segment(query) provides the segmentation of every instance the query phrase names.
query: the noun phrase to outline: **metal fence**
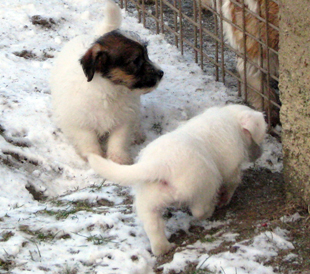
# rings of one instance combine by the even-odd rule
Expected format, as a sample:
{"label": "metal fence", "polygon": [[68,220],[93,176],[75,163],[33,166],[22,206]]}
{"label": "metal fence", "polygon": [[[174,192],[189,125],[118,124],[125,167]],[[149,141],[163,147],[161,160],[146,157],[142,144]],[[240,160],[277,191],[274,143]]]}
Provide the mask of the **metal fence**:
{"label": "metal fence", "polygon": [[278,62],[279,22],[278,15],[279,3],[275,0],[188,0],[184,1],[178,0],[120,0],[121,7],[136,13],[140,22],[147,28],[151,29],[158,33],[164,33],[169,41],[175,44],[180,50],[182,54],[192,53],[195,60],[206,73],[214,73],[216,80],[224,82],[230,88],[236,90],[238,95],[255,108],[265,112],[270,131],[276,132],[274,127],[279,121],[279,113],[280,105],[277,86],[278,80]]}

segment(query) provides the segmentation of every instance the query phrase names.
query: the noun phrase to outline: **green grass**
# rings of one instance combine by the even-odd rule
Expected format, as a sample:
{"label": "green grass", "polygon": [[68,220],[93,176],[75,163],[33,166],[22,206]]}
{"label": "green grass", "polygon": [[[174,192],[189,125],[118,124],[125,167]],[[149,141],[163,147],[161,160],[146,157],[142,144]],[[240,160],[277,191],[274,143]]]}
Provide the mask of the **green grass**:
{"label": "green grass", "polygon": [[60,272],[62,274],[76,274],[78,273],[78,269],[74,267],[73,268],[68,266],[65,266],[65,269]]}
{"label": "green grass", "polygon": [[102,235],[90,235],[92,236],[88,236],[87,239],[88,242],[93,242],[94,245],[101,245],[105,244],[109,242],[112,242],[110,241],[114,239],[111,237],[102,237]]}
{"label": "green grass", "polygon": [[[78,202],[73,202],[70,204],[67,203],[68,207],[65,209],[56,210],[52,209],[47,209],[41,210],[36,213],[41,214],[45,214],[49,216],[55,216],[56,219],[59,220],[68,218],[68,216],[76,214],[77,212],[84,211],[91,212],[95,212],[92,205],[89,202],[85,201],[76,201]],[[64,202],[59,201],[58,205],[64,206]],[[52,203],[57,204],[56,200]]]}
{"label": "green grass", "polygon": [[[33,236],[32,240],[46,241],[50,241],[54,240],[59,232],[59,231],[55,233],[49,232],[51,231],[43,232],[41,229],[37,230],[32,230],[26,225],[21,225],[19,228],[19,230],[31,236]],[[59,236],[56,238],[63,239],[67,239],[72,237],[68,234],[64,234],[64,235]]]}
{"label": "green grass", "polygon": [[[187,274],[213,274],[216,273],[205,268],[203,269],[200,267],[205,267],[205,265],[206,261],[211,257],[207,257],[203,262],[197,270],[197,265],[195,264],[191,265],[191,267],[184,273]],[[225,274],[224,271],[223,273]]]}
{"label": "green grass", "polygon": [[211,243],[216,241],[217,239],[216,238],[211,236],[212,237],[206,237],[208,238],[205,237],[199,240],[203,243],[207,243],[205,242]]}
{"label": "green grass", "polygon": [[92,192],[97,192],[101,190],[102,190],[103,187],[106,180],[105,178],[102,183],[99,185],[95,185],[95,184],[90,186],[91,189],[90,192],[94,193]]}
{"label": "green grass", "polygon": [[[0,259],[0,270],[10,271],[9,270],[10,268],[14,266],[14,265],[13,261],[9,260],[7,261]],[[5,273],[7,273],[6,271]]]}
{"label": "green grass", "polygon": [[6,232],[4,232],[2,233],[0,238],[0,242],[5,242],[9,240],[13,235],[14,237],[14,233],[10,231]]}

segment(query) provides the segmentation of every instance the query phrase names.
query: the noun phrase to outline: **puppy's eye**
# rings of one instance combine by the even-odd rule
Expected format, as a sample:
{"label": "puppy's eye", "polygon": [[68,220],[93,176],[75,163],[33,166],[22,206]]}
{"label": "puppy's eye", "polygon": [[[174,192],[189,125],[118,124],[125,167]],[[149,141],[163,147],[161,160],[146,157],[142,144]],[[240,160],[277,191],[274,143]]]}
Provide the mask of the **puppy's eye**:
{"label": "puppy's eye", "polygon": [[140,67],[142,64],[142,59],[139,57],[135,58],[132,62],[132,65],[133,63],[136,67]]}

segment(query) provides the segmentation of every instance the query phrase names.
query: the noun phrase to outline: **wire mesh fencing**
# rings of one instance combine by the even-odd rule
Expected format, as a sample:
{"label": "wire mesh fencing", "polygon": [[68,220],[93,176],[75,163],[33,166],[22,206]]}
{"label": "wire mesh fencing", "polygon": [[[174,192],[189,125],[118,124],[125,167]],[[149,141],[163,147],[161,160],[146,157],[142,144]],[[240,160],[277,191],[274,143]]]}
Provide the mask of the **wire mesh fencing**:
{"label": "wire mesh fencing", "polygon": [[279,22],[278,13],[280,4],[275,0],[188,0],[184,1],[178,0],[120,0],[121,7],[131,11],[137,14],[138,20],[147,28],[151,29],[157,33],[163,33],[169,42],[174,43],[180,50],[182,54],[186,53],[192,54],[195,60],[205,72],[214,74],[217,81],[221,81],[230,88],[236,90],[238,95],[242,97],[246,103],[257,109],[265,112],[270,131],[279,134],[274,127],[279,123],[279,116],[280,104],[278,90],[278,66]]}

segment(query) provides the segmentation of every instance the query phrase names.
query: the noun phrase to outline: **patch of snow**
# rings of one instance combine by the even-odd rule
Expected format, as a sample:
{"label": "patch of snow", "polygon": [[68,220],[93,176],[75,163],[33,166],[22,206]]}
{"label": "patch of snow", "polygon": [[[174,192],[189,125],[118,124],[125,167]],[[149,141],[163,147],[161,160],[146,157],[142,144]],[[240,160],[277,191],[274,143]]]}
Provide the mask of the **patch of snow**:
{"label": "patch of snow", "polygon": [[302,218],[298,212],[296,212],[296,213],[290,216],[284,216],[280,218],[281,221],[285,223],[298,221],[299,220]]}
{"label": "patch of snow", "polygon": [[[75,269],[82,273],[151,273],[157,259],[149,251],[149,243],[141,225],[133,211],[131,202],[125,202],[132,190],[103,183],[103,179],[96,175],[80,157],[54,123],[51,110],[50,91],[48,81],[51,67],[58,52],[68,40],[78,35],[90,32],[101,19],[104,7],[104,0],[51,0],[47,2],[39,0],[11,0],[0,2],[1,29],[0,36],[0,112],[0,236],[10,235],[5,241],[1,241],[0,260],[15,262],[10,273],[61,273]],[[131,147],[134,156],[140,149],[160,135],[172,130],[206,108],[216,105],[223,105],[228,101],[234,101],[235,97],[227,91],[224,85],[214,81],[213,76],[203,74],[198,65],[185,59],[176,48],[165,41],[162,35],[152,34],[123,11],[124,18],[123,29],[136,32],[149,41],[149,51],[150,59],[159,64],[165,72],[165,76],[157,90],[142,97],[143,127],[148,138],[143,145]],[[206,261],[210,267],[220,266],[225,268],[226,274],[236,267],[245,273],[243,269],[262,269],[262,272],[245,272],[249,273],[272,273],[270,267],[265,267],[254,260],[258,255],[267,260],[266,256],[276,256],[278,248],[292,248],[289,242],[285,241],[279,236],[271,232],[260,236],[253,247],[242,244],[235,254],[229,252],[213,256]],[[201,255],[225,241],[234,241],[236,236],[228,233],[211,243],[207,241],[186,246],[180,251],[176,250],[175,259],[164,269],[184,268],[186,261],[203,262],[208,255]],[[281,171],[281,145],[270,136],[265,142],[264,154],[256,165],[269,168],[273,171]],[[185,213],[177,212],[167,222],[167,234],[171,235],[180,230],[189,233],[190,226],[197,221]],[[53,23],[49,28],[32,23],[33,17],[38,15]],[[36,192],[48,197],[48,201],[35,200],[29,189],[31,185]],[[202,221],[198,224],[207,227],[220,225],[216,222]],[[24,59],[22,51],[27,51],[30,57]],[[87,203],[96,204],[96,207],[88,208]],[[77,211],[77,203],[81,204]],[[265,251],[259,251],[258,246]]]}
{"label": "patch of snow", "polygon": [[277,273],[269,266],[264,266],[264,262],[266,262],[272,257],[277,256],[280,250],[294,249],[294,246],[289,242],[280,236],[272,232],[265,232],[253,238],[253,239],[234,244],[234,252],[228,251],[212,255],[207,254],[200,257],[197,269],[202,269],[206,268],[210,271],[217,273],[233,274],[237,273],[248,274],[268,274]]}

